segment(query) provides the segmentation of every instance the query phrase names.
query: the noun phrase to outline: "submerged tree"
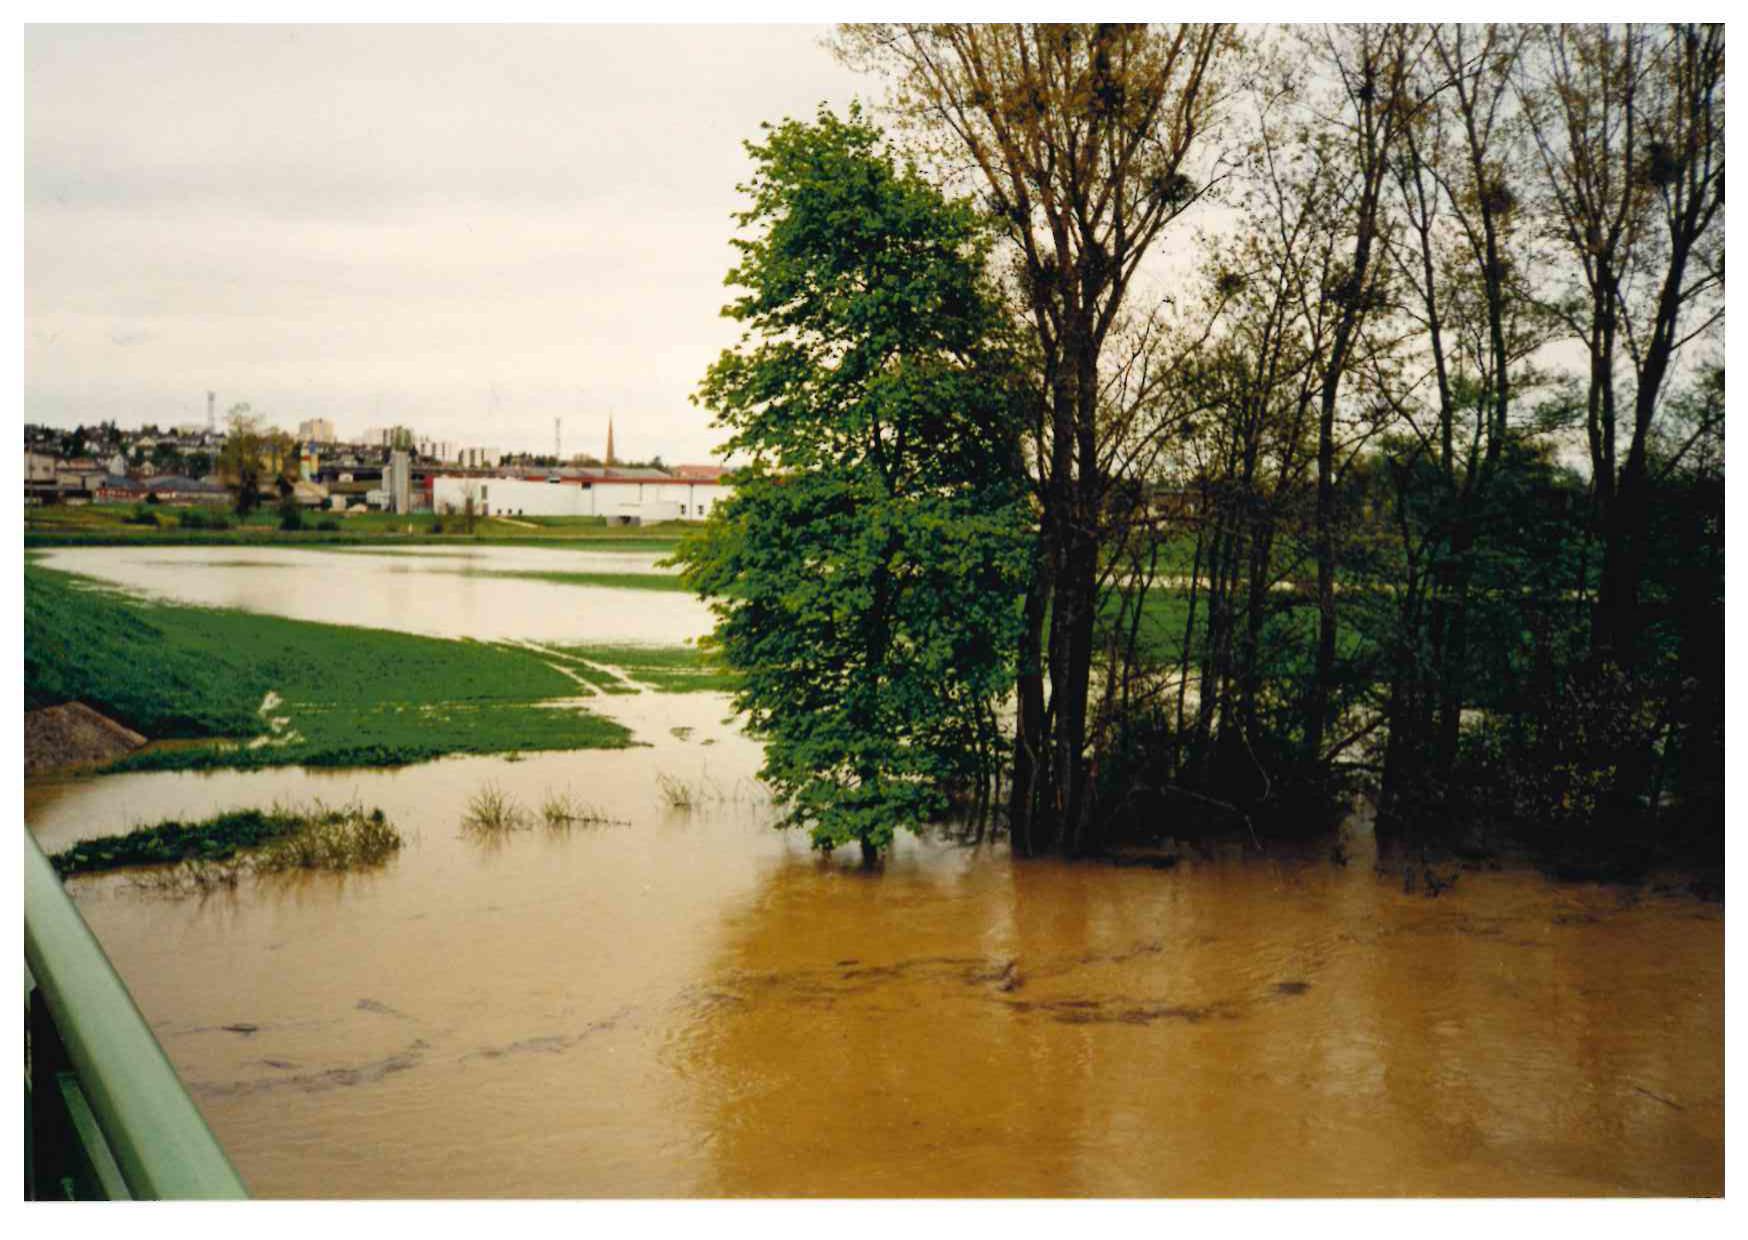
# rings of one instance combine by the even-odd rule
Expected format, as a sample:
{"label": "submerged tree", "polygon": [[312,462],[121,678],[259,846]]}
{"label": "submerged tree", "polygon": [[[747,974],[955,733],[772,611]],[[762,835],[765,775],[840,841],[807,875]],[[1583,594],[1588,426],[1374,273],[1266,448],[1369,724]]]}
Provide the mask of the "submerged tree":
{"label": "submerged tree", "polygon": [[734,491],[678,553],[688,584],[710,599],[718,618],[714,642],[743,679],[735,701],[766,745],[764,776],[788,810],[784,825],[806,825],[822,849],[857,841],[869,862],[901,826],[913,828],[946,810],[951,790],[991,791],[1001,742],[993,707],[1011,685],[1025,574],[1032,552],[1019,440],[1024,394],[1000,301],[985,276],[989,237],[971,205],[948,200],[910,168],[899,168],[876,130],[853,107],[845,120],[823,109],[812,124],[788,120],[748,147],[757,164],[741,224],[759,235],[735,243],[743,256],[728,281],[746,292],[724,310],[748,330],[709,370],[697,398],[732,435],[722,450],[748,458]]}
{"label": "submerged tree", "polygon": [[1660,628],[1652,598],[1659,481],[1653,456],[1672,383],[1680,380],[1691,345],[1715,336],[1724,320],[1724,27],[1716,24],[1630,25],[1551,26],[1537,30],[1523,76],[1522,98],[1539,157],[1540,204],[1553,240],[1564,253],[1565,288],[1552,307],[1589,355],[1584,425],[1590,453],[1592,522],[1601,553],[1585,674],[1597,683],[1581,687],[1602,716],[1638,716],[1640,727],[1610,732],[1591,760],[1613,771],[1598,821],[1605,836],[1638,836],[1657,815],[1661,721],[1678,695],[1661,682]]}
{"label": "submerged tree", "polygon": [[1589,354],[1586,424],[1592,466],[1594,516],[1602,542],[1601,577],[1591,636],[1599,659],[1631,664],[1645,630],[1639,592],[1649,565],[1650,450],[1666,387],[1686,347],[1722,323],[1724,312],[1724,29],[1722,25],[1679,24],[1667,26],[1556,26],[1539,29],[1522,91],[1541,163],[1543,204],[1552,234],[1567,253],[1569,295],[1554,307]]}
{"label": "submerged tree", "polygon": [[1010,823],[1013,845],[1022,853],[1087,850],[1097,843],[1087,741],[1107,504],[1112,499],[1109,430],[1122,422],[1106,406],[1106,347],[1121,322],[1142,264],[1168,228],[1208,187],[1198,160],[1225,89],[1218,61],[1237,41],[1225,25],[1079,24],[1021,25],[921,24],[847,26],[838,48],[849,63],[893,76],[899,112],[934,138],[935,153],[946,165],[969,166],[1006,236],[1017,298],[1031,332],[1043,401],[1028,438],[1041,510],[1039,555],[1028,593],[1019,670]]}

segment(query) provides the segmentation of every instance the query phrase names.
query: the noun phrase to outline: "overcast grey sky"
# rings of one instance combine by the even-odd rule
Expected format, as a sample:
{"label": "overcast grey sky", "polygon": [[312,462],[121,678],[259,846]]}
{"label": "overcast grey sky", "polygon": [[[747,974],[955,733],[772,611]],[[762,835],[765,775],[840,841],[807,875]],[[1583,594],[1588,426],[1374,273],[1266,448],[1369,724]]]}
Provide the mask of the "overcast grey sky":
{"label": "overcast grey sky", "polygon": [[242,400],[289,430],[303,417],[330,417],[343,434],[397,421],[434,437],[512,449],[550,450],[553,417],[563,417],[565,451],[600,451],[610,407],[620,456],[704,461],[718,437],[687,397],[735,328],[719,316],[746,138],[764,121],[880,95],[880,84],[842,69],[819,43],[824,27],[40,27],[24,36],[25,420],[64,425],[112,418],[123,425],[201,421],[209,387],[223,408]]}

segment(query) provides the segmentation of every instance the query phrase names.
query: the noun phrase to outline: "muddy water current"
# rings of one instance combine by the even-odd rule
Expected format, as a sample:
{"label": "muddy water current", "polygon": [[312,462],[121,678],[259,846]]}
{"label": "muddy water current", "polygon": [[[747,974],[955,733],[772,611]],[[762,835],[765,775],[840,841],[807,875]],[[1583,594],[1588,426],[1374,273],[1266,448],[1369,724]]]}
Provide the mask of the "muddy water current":
{"label": "muddy water current", "polygon": [[[267,1196],[1071,1195],[1716,1194],[1723,1190],[1723,908],[1650,890],[1550,883],[1534,872],[1474,870],[1434,900],[1375,870],[1362,828],[1345,867],[1315,853],[1190,854],[1173,870],[1011,861],[1003,845],[906,838],[878,873],[810,854],[804,839],[777,832],[754,779],[760,753],[730,722],[722,696],[647,694],[590,701],[631,726],[643,747],[502,759],[459,758],[390,771],[131,774],[27,783],[25,817],[46,848],[168,817],[310,797],[380,805],[410,838],[399,857],[374,874],[252,882],[205,898],[164,896],[118,876],[74,880],[69,888],[253,1192]],[[534,808],[548,791],[572,791],[612,822],[481,839],[461,830],[467,796],[490,782]],[[630,600],[646,628],[687,623],[678,596],[636,592]],[[658,793],[661,776],[687,782],[699,804],[675,810]],[[583,639],[579,588],[568,598],[571,630],[513,635]],[[361,624],[381,605],[353,591]]]}

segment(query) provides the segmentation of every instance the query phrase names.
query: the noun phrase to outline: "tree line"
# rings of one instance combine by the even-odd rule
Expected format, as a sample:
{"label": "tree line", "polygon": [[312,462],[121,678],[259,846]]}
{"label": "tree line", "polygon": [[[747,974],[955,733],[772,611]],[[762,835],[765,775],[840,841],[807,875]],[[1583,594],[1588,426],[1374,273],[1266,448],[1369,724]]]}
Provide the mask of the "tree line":
{"label": "tree line", "polygon": [[889,86],[890,136],[858,111],[779,125],[759,144],[731,315],[748,329],[699,390],[753,468],[681,560],[720,615],[718,634],[782,796],[822,844],[883,842],[958,802],[999,810],[1019,854],[1092,853],[1126,839],[1220,828],[1279,834],[1323,830],[1360,789],[1375,796],[1380,832],[1426,846],[1528,845],[1577,868],[1722,855],[1723,26],[1475,26],[1402,23],[1241,30],[1225,25],[844,26],[836,51]]}

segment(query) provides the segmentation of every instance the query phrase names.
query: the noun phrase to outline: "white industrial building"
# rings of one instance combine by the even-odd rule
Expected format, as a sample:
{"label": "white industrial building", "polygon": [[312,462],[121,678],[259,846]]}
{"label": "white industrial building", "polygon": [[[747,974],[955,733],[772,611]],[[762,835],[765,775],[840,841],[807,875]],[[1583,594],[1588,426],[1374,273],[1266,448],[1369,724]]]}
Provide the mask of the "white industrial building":
{"label": "white industrial building", "polygon": [[651,524],[670,520],[703,521],[715,504],[731,493],[728,485],[720,481],[667,478],[614,479],[608,476],[535,480],[494,477],[438,476],[432,480],[432,505],[439,514],[463,512],[471,498],[476,513],[483,516],[597,516],[626,523]]}

